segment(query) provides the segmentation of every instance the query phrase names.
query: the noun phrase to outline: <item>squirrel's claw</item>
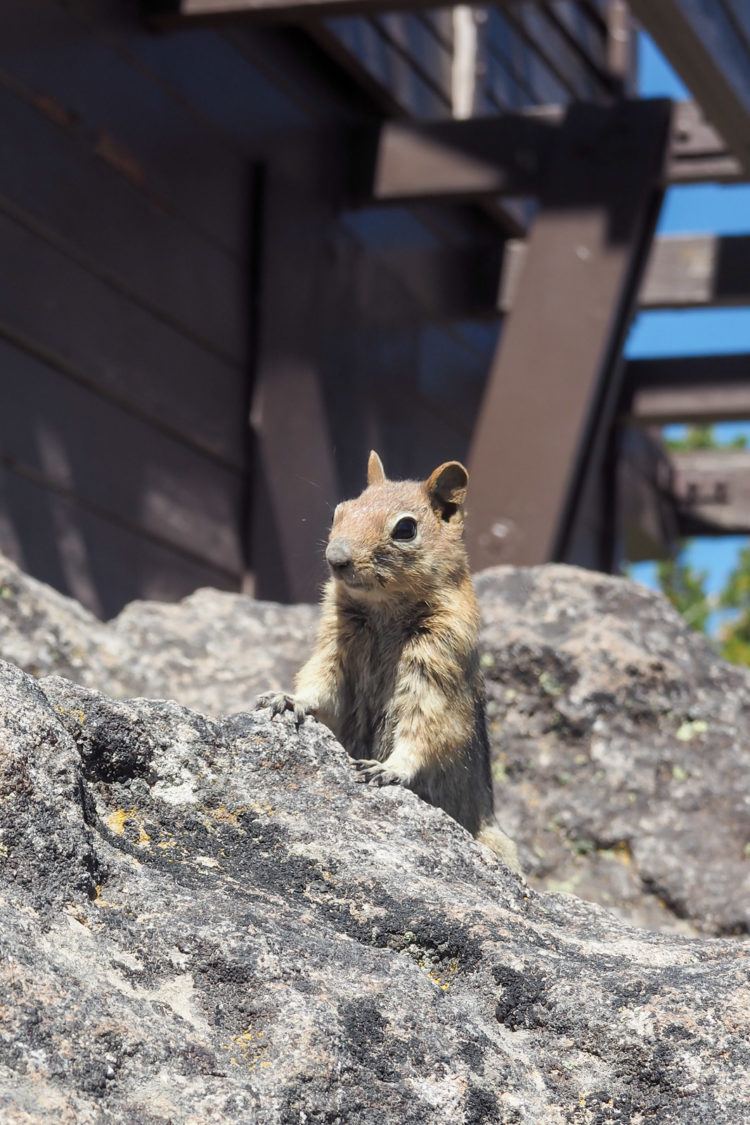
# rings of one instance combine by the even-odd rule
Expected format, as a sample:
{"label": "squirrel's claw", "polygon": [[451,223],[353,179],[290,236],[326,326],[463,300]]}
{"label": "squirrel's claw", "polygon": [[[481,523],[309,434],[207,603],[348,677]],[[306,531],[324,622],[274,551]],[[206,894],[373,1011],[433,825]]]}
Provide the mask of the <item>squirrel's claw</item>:
{"label": "squirrel's claw", "polygon": [[353,765],[358,775],[356,780],[360,783],[370,783],[379,787],[390,785],[404,785],[404,780],[397,774],[385,768],[384,763],[375,760],[361,759],[353,759]]}
{"label": "squirrel's claw", "polygon": [[299,727],[304,721],[306,716],[312,713],[312,709],[307,705],[288,693],[267,692],[257,698],[255,709],[270,708],[273,718],[287,712],[292,712],[296,726]]}

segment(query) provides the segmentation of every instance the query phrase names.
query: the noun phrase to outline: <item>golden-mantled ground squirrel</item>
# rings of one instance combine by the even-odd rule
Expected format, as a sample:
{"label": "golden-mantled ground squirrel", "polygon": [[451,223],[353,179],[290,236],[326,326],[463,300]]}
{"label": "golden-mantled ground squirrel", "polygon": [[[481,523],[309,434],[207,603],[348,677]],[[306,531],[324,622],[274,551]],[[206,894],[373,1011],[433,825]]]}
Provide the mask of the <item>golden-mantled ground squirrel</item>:
{"label": "golden-mantled ground squirrel", "polygon": [[327,725],[350,754],[361,780],[378,785],[402,784],[449,814],[517,869],[516,847],[495,823],[483,684],[477,650],[479,614],[463,539],[464,505],[469,474],[455,461],[442,464],[424,482],[387,480],[379,454],[370,453],[366,490],[357,498],[337,505],[325,555],[333,575],[325,587],[318,638],[314,653],[297,676],[294,695],[270,693],[260,698],[257,706],[270,706],[275,714],[290,710],[300,724],[309,713]]}

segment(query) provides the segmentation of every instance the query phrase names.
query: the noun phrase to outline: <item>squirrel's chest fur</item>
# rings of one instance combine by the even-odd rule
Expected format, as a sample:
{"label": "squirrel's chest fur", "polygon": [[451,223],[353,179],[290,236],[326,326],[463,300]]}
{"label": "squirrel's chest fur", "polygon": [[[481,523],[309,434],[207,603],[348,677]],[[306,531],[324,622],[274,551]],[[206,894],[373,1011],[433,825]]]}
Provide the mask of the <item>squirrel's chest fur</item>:
{"label": "squirrel's chest fur", "polygon": [[404,646],[409,638],[409,628],[402,622],[385,619],[377,615],[372,616],[350,613],[340,622],[341,636],[341,650],[342,693],[337,735],[351,756],[358,758],[376,758],[382,761],[393,749],[395,727],[398,717],[396,696],[406,674],[402,661]]}

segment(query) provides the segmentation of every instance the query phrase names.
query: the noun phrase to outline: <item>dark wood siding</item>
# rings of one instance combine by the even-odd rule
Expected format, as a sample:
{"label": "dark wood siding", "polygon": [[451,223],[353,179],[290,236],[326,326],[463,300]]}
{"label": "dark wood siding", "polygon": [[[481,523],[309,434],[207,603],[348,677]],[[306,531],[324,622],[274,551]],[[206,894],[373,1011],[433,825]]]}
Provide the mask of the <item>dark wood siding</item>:
{"label": "dark wood siding", "polygon": [[[606,100],[612,93],[613,80],[607,69],[607,39],[605,22],[594,7],[559,1],[541,6],[520,3],[506,8],[474,9],[472,17],[476,22],[476,76],[471,113],[482,114],[540,104],[561,104],[576,98],[593,101]],[[452,9],[413,13],[392,13],[371,17],[344,17],[330,20],[318,30],[321,37],[361,79],[365,75],[391,110],[422,118],[450,117],[454,110],[453,70],[456,41]]]}
{"label": "dark wood siding", "polygon": [[[178,598],[203,583],[230,589],[253,586],[263,595],[314,596],[313,561],[334,499],[359,491],[368,447],[379,446],[393,475],[425,474],[440,460],[465,455],[498,328],[448,321],[434,282],[456,251],[496,256],[503,230],[490,210],[423,206],[347,212],[322,154],[336,133],[338,162],[347,161],[344,129],[380,113],[446,118],[453,110],[454,25],[451,11],[332,21],[316,36],[290,31],[250,30],[238,24],[154,34],[141,22],[135,0],[5,0],[0,48],[0,394],[0,550],[106,616],[132,597]],[[475,95],[475,112],[608,93],[595,64],[604,28],[591,5],[584,19],[559,2],[538,16],[490,11],[479,27],[478,52],[486,62]],[[295,588],[274,574],[279,541],[295,543],[309,578]],[[297,204],[284,214],[283,153],[298,159]],[[274,442],[280,476],[262,460],[266,440]]]}
{"label": "dark wood siding", "polygon": [[[340,91],[319,48],[300,36],[229,28],[154,35],[142,27],[133,4],[118,0],[6,0],[0,54],[0,249],[4,266],[0,318],[0,390],[2,394],[0,548],[28,569],[107,616],[137,596],[176,598],[205,583],[234,590],[252,581],[245,530],[248,521],[249,417],[255,336],[251,319],[264,283],[255,237],[265,235],[265,205],[257,192],[270,154],[302,134],[355,120],[357,109]],[[399,255],[496,237],[492,224],[467,212],[420,208],[347,215],[331,209],[313,285],[321,300],[311,356],[329,413],[337,493],[358,490],[369,444],[381,444],[394,474],[426,472],[434,459],[464,454],[491,341],[470,342],[459,326],[434,322],[424,285],[399,276]],[[448,82],[449,51],[428,18],[415,30],[397,17],[383,17],[379,32],[403,50],[436,48]],[[314,465],[297,486],[299,512],[311,505],[318,472]],[[280,266],[291,275],[296,267],[293,247]],[[466,377],[474,388],[468,396],[458,389]]]}
{"label": "dark wood siding", "polygon": [[[205,115],[169,78],[172,42],[144,34],[130,5],[61,4],[51,0],[8,0],[3,9],[3,36],[0,45],[0,244],[4,277],[0,314],[0,450],[3,468],[3,514],[0,547],[30,570],[107,615],[133,596],[179,596],[202,584],[238,589],[245,575],[246,421],[250,351],[249,285],[255,156]],[[238,71],[253,70],[238,56]]]}

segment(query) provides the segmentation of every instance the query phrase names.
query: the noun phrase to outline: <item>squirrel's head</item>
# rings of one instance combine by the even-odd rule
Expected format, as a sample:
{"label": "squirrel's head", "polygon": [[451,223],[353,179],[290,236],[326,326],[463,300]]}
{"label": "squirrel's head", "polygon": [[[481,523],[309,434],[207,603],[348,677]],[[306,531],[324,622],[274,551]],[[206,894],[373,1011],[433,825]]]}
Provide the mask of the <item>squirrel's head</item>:
{"label": "squirrel's head", "polygon": [[388,481],[380,458],[374,450],[369,456],[366,488],[357,498],[340,503],[335,510],[326,555],[334,579],[355,598],[380,600],[396,594],[428,599],[431,592],[461,577],[466,571],[466,555],[463,543],[464,504],[468,480],[467,470],[457,461],[443,463],[424,481]]}

